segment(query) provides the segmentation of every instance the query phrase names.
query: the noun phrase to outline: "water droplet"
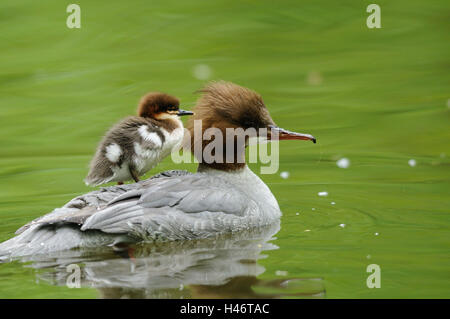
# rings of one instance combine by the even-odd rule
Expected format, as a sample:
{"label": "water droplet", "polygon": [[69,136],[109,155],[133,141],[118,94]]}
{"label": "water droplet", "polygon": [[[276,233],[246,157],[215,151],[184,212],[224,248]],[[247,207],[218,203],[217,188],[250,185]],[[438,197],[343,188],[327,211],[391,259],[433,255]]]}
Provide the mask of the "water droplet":
{"label": "water droplet", "polygon": [[322,196],[323,197],[328,196],[328,192],[324,191],[320,192],[318,192],[318,196]]}
{"label": "water droplet", "polygon": [[343,228],[347,225],[342,223],[339,225],[339,226]]}
{"label": "water droplet", "polygon": [[316,71],[310,71],[307,76],[307,83],[310,85],[319,85],[321,84],[323,80],[321,75],[320,72]]}
{"label": "water droplet", "polygon": [[339,159],[336,163],[336,165],[340,168],[348,168],[350,165],[350,160],[347,158],[343,158]]}
{"label": "water droplet", "polygon": [[277,270],[276,272],[275,270],[275,275],[280,276],[287,276],[288,274],[288,272],[287,271]]}
{"label": "water droplet", "polygon": [[331,205],[335,205],[335,202],[331,202]]}
{"label": "water droplet", "polygon": [[417,163],[416,164],[416,160],[412,159],[411,158],[408,162],[409,166],[414,167],[415,167]]}
{"label": "water droplet", "polygon": [[194,77],[199,80],[207,80],[211,77],[212,73],[212,71],[210,67],[208,65],[204,64],[199,64],[195,66],[194,67],[192,72]]}
{"label": "water droplet", "polygon": [[289,177],[289,172],[284,171],[280,173],[280,177],[284,179],[290,178]]}

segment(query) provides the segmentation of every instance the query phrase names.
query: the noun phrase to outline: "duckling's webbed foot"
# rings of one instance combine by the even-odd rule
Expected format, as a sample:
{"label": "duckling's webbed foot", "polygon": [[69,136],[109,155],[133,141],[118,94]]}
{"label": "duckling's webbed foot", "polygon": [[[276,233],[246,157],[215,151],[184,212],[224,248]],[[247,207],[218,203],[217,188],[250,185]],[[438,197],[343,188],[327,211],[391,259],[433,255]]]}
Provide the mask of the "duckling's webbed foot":
{"label": "duckling's webbed foot", "polygon": [[137,172],[135,168],[130,166],[129,165],[129,170],[131,175],[135,182],[139,182],[140,180]]}

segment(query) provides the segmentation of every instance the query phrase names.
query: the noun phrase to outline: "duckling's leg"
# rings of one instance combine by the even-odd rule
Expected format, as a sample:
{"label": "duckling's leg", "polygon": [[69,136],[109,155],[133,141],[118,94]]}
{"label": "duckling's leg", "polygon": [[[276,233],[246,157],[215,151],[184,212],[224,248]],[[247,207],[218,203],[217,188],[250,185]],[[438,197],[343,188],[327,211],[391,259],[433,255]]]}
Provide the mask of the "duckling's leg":
{"label": "duckling's leg", "polygon": [[129,170],[131,175],[135,181],[135,182],[139,182],[140,180],[138,176],[138,174],[135,168],[131,166],[129,166]]}

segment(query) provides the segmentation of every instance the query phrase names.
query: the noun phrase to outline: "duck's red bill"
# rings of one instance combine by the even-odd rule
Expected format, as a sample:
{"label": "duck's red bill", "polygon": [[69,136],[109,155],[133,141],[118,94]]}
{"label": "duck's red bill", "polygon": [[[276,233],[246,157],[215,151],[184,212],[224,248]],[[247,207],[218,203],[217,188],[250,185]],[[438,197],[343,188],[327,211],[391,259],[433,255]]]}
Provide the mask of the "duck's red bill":
{"label": "duck's red bill", "polygon": [[289,131],[279,127],[275,126],[270,126],[271,132],[271,139],[286,140],[310,140],[314,143],[316,143],[316,138],[310,134],[306,134]]}

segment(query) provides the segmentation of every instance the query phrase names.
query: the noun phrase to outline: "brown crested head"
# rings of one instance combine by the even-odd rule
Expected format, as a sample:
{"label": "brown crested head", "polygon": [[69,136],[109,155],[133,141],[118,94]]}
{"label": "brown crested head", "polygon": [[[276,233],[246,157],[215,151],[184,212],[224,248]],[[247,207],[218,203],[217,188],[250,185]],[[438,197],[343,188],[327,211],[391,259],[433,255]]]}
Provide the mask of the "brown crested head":
{"label": "brown crested head", "polygon": [[198,92],[203,93],[193,110],[195,114],[189,120],[187,126],[192,134],[193,124],[195,120],[202,120],[203,130],[210,127],[223,128],[242,128],[244,129],[253,128],[257,129],[275,125],[260,95],[252,90],[230,82],[219,81],[217,82],[211,82]]}
{"label": "brown crested head", "polygon": [[[217,82],[211,82],[198,92],[202,94],[193,110],[194,114],[189,120],[187,124],[190,141],[186,140],[194,154],[201,163],[200,167],[207,166],[224,170],[234,170],[239,169],[245,166],[245,149],[246,143],[238,143],[239,137],[226,129],[241,129],[246,130],[252,128],[256,129],[268,127],[275,124],[274,123],[260,95],[252,90],[230,82],[219,81]],[[204,139],[205,131],[211,128],[217,129],[222,132],[222,136],[226,139],[231,137],[234,141],[233,146],[228,145],[223,149],[220,150],[214,149],[211,153],[213,160],[208,160],[205,156],[205,152],[198,152],[195,145],[201,145],[202,150],[209,147],[208,144],[213,145],[217,136],[214,136],[209,139]],[[194,124],[196,120],[201,120],[201,133],[196,131]],[[243,132],[240,136],[247,140],[249,136]],[[229,146],[233,150],[227,149]]]}
{"label": "brown crested head", "polygon": [[139,103],[137,112],[138,116],[158,119],[161,115],[166,114],[170,114],[177,115],[179,108],[179,100],[175,97],[164,93],[156,92],[151,92],[142,97]]}
{"label": "brown crested head", "polygon": [[[273,121],[260,95],[252,90],[229,82],[219,81],[210,83],[200,90],[202,94],[193,110],[194,114],[187,122],[188,136],[185,135],[185,147],[189,147],[199,162],[199,169],[206,167],[229,171],[239,169],[245,166],[245,148],[250,137],[264,137],[270,140],[280,139],[312,140],[315,144],[315,139],[312,135],[293,132],[280,128]],[[267,135],[260,135],[260,130],[263,134],[266,129]],[[218,130],[220,134],[216,134]]]}

